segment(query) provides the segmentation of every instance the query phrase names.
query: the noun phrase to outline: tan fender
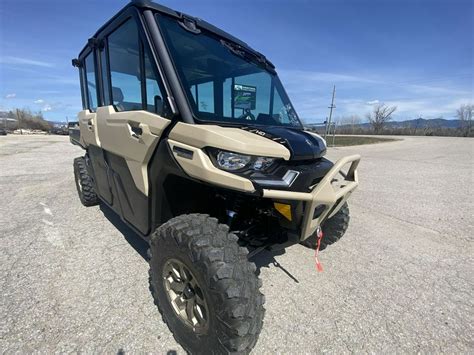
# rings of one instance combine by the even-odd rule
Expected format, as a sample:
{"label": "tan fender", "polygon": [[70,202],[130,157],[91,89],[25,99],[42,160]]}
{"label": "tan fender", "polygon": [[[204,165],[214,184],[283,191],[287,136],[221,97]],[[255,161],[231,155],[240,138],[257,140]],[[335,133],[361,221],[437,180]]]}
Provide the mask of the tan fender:
{"label": "tan fender", "polygon": [[186,144],[197,148],[212,147],[219,148],[225,150],[256,156],[277,157],[289,160],[291,154],[289,150],[281,144],[260,136],[254,133],[248,132],[239,128],[232,128],[213,125],[192,125],[180,122],[170,131],[169,139]]}
{"label": "tan fender", "polygon": [[[208,182],[215,185],[240,191],[251,192],[255,191],[254,187],[251,181],[235,174],[224,171],[215,167],[207,154],[201,149],[183,143],[168,139],[168,143],[175,158],[184,171],[190,176],[200,180]],[[192,152],[192,158],[184,157],[172,149],[175,147],[182,148]]]}

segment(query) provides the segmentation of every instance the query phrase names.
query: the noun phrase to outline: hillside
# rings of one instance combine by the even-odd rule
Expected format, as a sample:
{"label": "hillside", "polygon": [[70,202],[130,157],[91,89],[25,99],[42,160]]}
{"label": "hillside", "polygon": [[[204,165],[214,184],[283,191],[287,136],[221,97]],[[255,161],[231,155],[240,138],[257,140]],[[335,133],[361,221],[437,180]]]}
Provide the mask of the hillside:
{"label": "hillside", "polygon": [[[421,118],[417,119],[402,121],[393,121],[387,122],[382,132],[378,133],[385,135],[411,135],[434,136],[473,136],[474,131],[469,129],[469,123],[456,119],[450,120],[441,118],[431,119],[425,119]],[[336,133],[343,134],[373,134],[374,132],[370,123],[366,122],[365,123],[343,124],[338,124],[336,128]],[[325,129],[324,124],[310,124],[305,125],[310,129],[322,134]]]}
{"label": "hillside", "polygon": [[[440,118],[431,119],[427,119],[419,118],[421,119],[416,119],[401,121],[391,121],[386,124],[387,128],[441,128],[456,129],[461,127],[461,121],[456,119],[451,120]],[[370,123],[366,122],[367,123],[351,124],[341,124],[337,127],[355,127],[364,129],[367,128],[367,129],[371,127]],[[324,125],[317,123],[309,123],[305,126],[312,127],[320,127]],[[306,120],[307,122],[310,120]]]}

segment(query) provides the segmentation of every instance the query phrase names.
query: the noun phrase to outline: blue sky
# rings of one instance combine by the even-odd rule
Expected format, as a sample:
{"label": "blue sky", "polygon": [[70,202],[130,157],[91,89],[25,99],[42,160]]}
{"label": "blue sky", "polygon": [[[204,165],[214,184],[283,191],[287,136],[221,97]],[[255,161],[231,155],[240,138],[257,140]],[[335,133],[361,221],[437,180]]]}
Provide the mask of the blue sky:
{"label": "blue sky", "polygon": [[[439,117],[454,118],[456,108],[462,103],[474,103],[473,62],[474,43],[473,2],[468,0],[264,0],[178,1],[162,0],[162,4],[204,19],[240,38],[267,56],[274,63],[299,115],[307,121],[320,122],[326,118],[333,84],[337,86],[335,117],[359,115],[362,119],[375,103],[382,102],[399,107],[394,118],[400,120],[420,117],[429,118]],[[97,28],[128,2],[124,0],[1,0],[0,5],[0,110],[27,107],[34,111],[42,110],[47,119],[64,120],[66,116],[73,119],[81,108],[77,71],[69,64]]]}

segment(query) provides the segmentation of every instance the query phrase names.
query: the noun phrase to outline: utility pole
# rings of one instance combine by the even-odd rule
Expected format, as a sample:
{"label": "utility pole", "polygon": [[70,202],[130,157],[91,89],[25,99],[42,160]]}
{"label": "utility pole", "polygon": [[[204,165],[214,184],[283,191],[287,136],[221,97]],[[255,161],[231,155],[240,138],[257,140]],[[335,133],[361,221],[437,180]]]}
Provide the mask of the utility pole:
{"label": "utility pole", "polygon": [[334,84],[333,88],[331,104],[328,108],[330,109],[329,118],[327,124],[327,130],[326,128],[327,134],[329,129],[330,131],[331,125],[332,115],[333,111],[336,107],[334,103],[335,99],[335,94],[336,88]]}
{"label": "utility pole", "polygon": [[326,141],[328,130],[328,118],[327,116],[324,122],[325,125],[324,138]]}
{"label": "utility pole", "polygon": [[22,133],[22,131],[20,127],[21,127],[20,122],[20,116],[19,111],[20,110],[16,109],[16,114],[18,122],[18,129],[20,132],[21,135]]}

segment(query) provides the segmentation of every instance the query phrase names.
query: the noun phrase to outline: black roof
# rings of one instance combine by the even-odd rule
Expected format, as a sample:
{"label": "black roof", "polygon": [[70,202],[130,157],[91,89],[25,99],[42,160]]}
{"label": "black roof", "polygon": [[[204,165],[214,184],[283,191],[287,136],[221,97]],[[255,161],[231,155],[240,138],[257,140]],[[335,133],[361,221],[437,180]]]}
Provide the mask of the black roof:
{"label": "black roof", "polygon": [[[194,17],[184,13],[176,11],[167,7],[148,0],[132,0],[103,25],[97,30],[93,37],[97,37],[103,29],[111,23],[118,16],[129,8],[132,7],[143,9],[149,9],[180,19],[187,18],[195,21],[197,27],[201,28],[210,32],[214,33],[220,37],[238,44],[255,53],[261,55],[261,54],[253,49],[247,44],[226,32],[207,22],[199,18]],[[87,45],[81,50],[80,55],[87,49]]]}

